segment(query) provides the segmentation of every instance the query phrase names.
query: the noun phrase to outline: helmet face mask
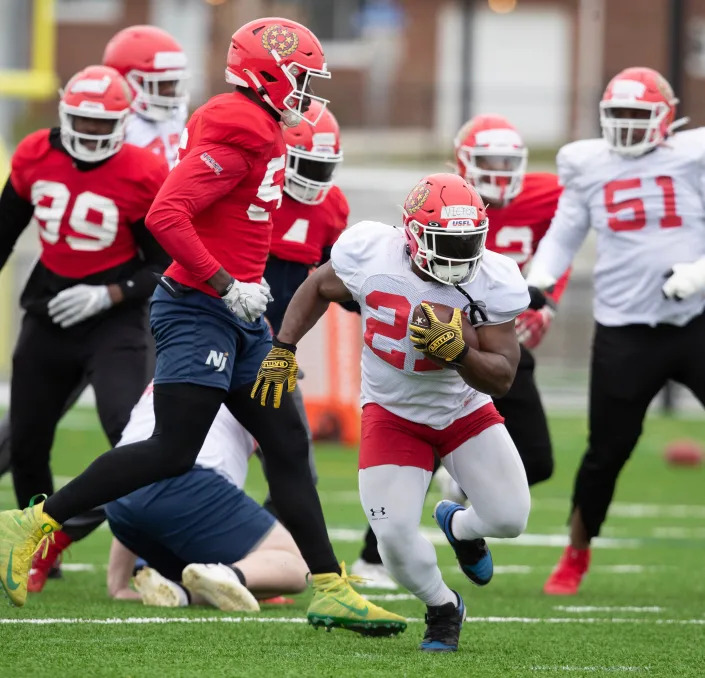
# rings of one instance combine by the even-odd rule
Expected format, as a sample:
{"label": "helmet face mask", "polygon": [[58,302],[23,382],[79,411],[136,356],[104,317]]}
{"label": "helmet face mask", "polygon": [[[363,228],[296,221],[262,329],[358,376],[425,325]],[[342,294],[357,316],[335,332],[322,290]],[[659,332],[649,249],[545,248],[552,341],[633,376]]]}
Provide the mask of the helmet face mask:
{"label": "helmet face mask", "polygon": [[[604,138],[608,144],[615,152],[628,156],[638,156],[642,155],[661,143],[663,139],[658,132],[668,114],[668,107],[664,104],[645,104],[631,103],[627,106],[622,104],[609,102],[600,102],[600,122]],[[637,112],[645,112],[644,116],[625,116],[620,114],[630,111]]]}
{"label": "helmet face mask", "polygon": [[485,243],[489,224],[482,199],[474,188],[458,175],[444,173],[430,175],[417,184],[408,196],[403,208],[405,233],[411,260],[424,273],[441,283],[449,285],[472,282],[478,274],[485,249]]}
{"label": "helmet face mask", "polygon": [[423,271],[439,282],[450,285],[455,285],[464,282],[472,282],[477,275],[484,251],[487,232],[487,219],[477,227],[445,229],[435,222],[430,222],[425,226],[415,220],[409,221],[409,229],[418,246],[414,261]]}
{"label": "helmet face mask", "polygon": [[[156,122],[163,122],[173,117],[176,111],[187,105],[189,99],[186,86],[189,76],[185,70],[157,72],[150,73],[136,70],[132,70],[127,74],[126,78],[135,94],[133,105],[134,110],[140,115]],[[174,94],[166,94],[162,93],[165,88],[171,90]],[[162,85],[169,85],[167,88]]]}
{"label": "helmet face mask", "polygon": [[[319,102],[314,100],[304,115],[304,120],[297,126],[283,129],[283,134],[287,149],[287,164],[285,174],[284,191],[292,198],[303,204],[316,205],[324,202],[334,182],[335,172],[343,158],[340,142],[339,126],[333,114]],[[315,128],[308,124],[310,119],[319,121]]]}

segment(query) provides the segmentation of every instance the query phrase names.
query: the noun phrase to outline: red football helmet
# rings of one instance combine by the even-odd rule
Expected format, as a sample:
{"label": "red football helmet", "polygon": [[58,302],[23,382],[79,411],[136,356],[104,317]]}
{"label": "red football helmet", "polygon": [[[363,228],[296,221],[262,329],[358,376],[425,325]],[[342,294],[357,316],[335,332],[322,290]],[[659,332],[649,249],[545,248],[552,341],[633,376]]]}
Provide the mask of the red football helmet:
{"label": "red football helmet", "polygon": [[463,125],[456,136],[454,144],[458,171],[478,192],[486,201],[504,206],[520,194],[527,165],[528,152],[521,137],[515,127],[503,117],[498,115],[478,115]]}
{"label": "red football helmet", "polygon": [[675,109],[678,102],[668,81],[658,72],[650,68],[634,67],[623,70],[610,81],[600,103],[600,121],[604,139],[614,151],[626,156],[639,156],[659,145],[667,138],[674,128]]}
{"label": "red football helmet", "polygon": [[408,195],[403,208],[403,224],[411,258],[417,266],[441,283],[452,285],[472,281],[477,274],[485,247],[488,223],[483,200],[474,188],[457,174],[440,173],[430,175],[421,180]]}
{"label": "red football helmet", "polygon": [[233,34],[227,57],[226,79],[228,83],[252,89],[264,101],[281,115],[282,122],[288,126],[295,126],[303,119],[313,126],[318,122],[318,118],[304,117],[305,110],[312,101],[318,101],[321,105],[319,118],[329,100],[312,95],[310,88],[312,78],[330,78],[322,48],[318,40],[312,32],[301,24],[282,18],[264,18],[247,23]]}
{"label": "red football helmet", "polygon": [[[132,97],[126,81],[115,69],[104,66],[89,66],[72,77],[61,92],[59,107],[61,141],[66,150],[76,159],[87,162],[96,162],[106,159],[119,151],[124,141],[126,124],[130,111]],[[90,133],[76,130],[76,118],[81,119],[84,127],[87,119],[96,122],[113,121],[111,131],[103,133]]]}
{"label": "red football helmet", "polygon": [[136,25],[121,30],[108,43],[103,54],[103,64],[114,68],[125,77],[134,95],[133,108],[140,115],[148,119],[159,122],[169,119],[180,108],[188,104],[188,95],[185,90],[185,83],[188,77],[186,56],[178,42],[167,32],[154,26],[144,25]]}
{"label": "red football helmet", "polygon": [[[285,127],[283,131],[284,140],[287,146],[287,166],[285,176],[284,190],[294,199],[304,204],[317,205],[324,201],[332,185],[335,170],[344,157],[340,145],[340,133],[337,121],[329,109],[324,109],[318,101],[312,101],[301,122],[294,127]],[[314,129],[309,123],[310,119],[319,119]]]}

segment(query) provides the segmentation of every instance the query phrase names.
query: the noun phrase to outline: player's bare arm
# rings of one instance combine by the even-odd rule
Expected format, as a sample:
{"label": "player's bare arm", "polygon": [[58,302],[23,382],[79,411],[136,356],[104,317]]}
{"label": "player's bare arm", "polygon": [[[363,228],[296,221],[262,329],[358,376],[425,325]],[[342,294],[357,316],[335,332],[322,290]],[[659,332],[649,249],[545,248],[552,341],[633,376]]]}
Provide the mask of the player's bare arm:
{"label": "player's bare arm", "polygon": [[315,270],[298,289],[286,310],[279,333],[273,340],[273,347],[261,366],[251,393],[253,398],[259,398],[261,404],[266,407],[269,393],[272,392],[272,403],[276,409],[280,406],[284,385],[290,393],[295,389],[298,369],[295,356],[296,345],[324,314],[331,302],[341,302],[353,300],[351,293],[335,273],[330,261]]}
{"label": "player's bare arm", "polygon": [[331,302],[342,302],[351,301],[353,297],[342,281],[338,278],[330,261],[314,271],[298,289],[288,307],[283,319],[282,325],[277,337],[282,343],[297,344],[322,316]]}
{"label": "player's bare arm", "polygon": [[477,334],[480,344],[478,349],[469,348],[457,369],[459,374],[467,384],[479,391],[497,397],[505,395],[513,383],[520,357],[520,349],[513,320],[508,322],[495,325],[486,325],[478,328]]}

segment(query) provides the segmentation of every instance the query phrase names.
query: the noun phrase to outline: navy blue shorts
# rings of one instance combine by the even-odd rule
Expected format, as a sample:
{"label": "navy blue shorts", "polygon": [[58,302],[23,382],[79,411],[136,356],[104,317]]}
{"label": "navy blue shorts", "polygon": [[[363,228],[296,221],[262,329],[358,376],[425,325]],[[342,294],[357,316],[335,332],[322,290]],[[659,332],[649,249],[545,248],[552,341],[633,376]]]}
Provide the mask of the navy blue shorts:
{"label": "navy blue shorts", "polygon": [[217,563],[232,564],[242,559],[260,543],[276,522],[273,516],[242,491],[212,469],[196,467],[185,474],[149,485],[108,504],[105,508],[111,531],[120,542],[169,579],[180,581],[183,568],[190,563]]}
{"label": "navy blue shorts", "polygon": [[263,317],[252,323],[240,320],[225,305],[222,300],[197,290],[189,291],[181,298],[172,298],[162,287],[157,287],[150,305],[150,323],[155,340],[157,357],[154,383],[189,383],[231,390],[254,382],[261,363],[271,348],[271,334]]}

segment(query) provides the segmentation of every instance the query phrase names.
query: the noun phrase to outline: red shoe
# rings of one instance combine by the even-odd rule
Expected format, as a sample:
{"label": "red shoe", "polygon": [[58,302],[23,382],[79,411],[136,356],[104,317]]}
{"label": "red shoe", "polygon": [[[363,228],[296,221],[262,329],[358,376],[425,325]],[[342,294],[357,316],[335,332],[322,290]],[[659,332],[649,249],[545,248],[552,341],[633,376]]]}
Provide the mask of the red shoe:
{"label": "red shoe", "polygon": [[294,599],[281,596],[276,596],[271,598],[258,601],[262,604],[273,605],[287,605],[295,603]]}
{"label": "red shoe", "polygon": [[28,581],[27,588],[28,592],[37,593],[42,591],[47,580],[52,572],[57,569],[61,554],[72,542],[71,538],[62,531],[57,531],[53,533],[53,540],[49,541],[46,550],[43,545],[34,555]]}
{"label": "red shoe", "polygon": [[546,582],[543,589],[544,593],[548,595],[573,595],[577,594],[580,584],[589,567],[590,559],[590,549],[577,550],[568,545],[564,551],[557,565]]}

